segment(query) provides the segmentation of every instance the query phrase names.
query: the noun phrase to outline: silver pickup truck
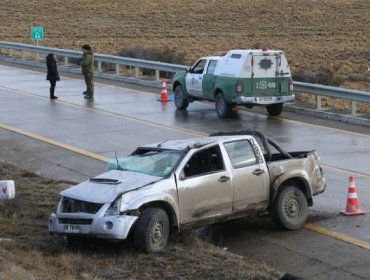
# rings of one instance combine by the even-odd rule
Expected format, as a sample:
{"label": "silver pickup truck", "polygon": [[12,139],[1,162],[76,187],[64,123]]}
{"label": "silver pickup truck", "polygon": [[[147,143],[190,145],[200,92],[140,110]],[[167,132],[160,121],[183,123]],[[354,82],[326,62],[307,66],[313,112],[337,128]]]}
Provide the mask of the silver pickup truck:
{"label": "silver pickup truck", "polygon": [[315,151],[285,152],[273,141],[257,130],[243,132],[217,133],[204,138],[187,139],[163,142],[139,147],[128,157],[112,160],[108,165],[109,171],[65,190],[60,193],[61,197],[56,212],[51,214],[49,224],[49,233],[66,236],[71,241],[78,238],[91,237],[122,240],[132,236],[135,247],[143,252],[158,252],[165,248],[171,231],[179,231],[185,228],[233,219],[268,211],[276,225],[283,229],[294,230],[303,227],[308,215],[308,206],[312,206],[314,196],[323,192],[326,186],[323,172],[319,164],[319,157]]}

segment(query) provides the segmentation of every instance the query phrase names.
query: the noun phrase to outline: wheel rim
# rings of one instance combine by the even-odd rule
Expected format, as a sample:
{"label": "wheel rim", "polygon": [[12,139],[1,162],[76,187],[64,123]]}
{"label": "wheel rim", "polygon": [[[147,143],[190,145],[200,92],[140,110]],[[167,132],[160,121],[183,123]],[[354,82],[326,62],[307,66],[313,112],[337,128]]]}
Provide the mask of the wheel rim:
{"label": "wheel rim", "polygon": [[183,104],[183,99],[184,99],[181,91],[177,91],[176,94],[177,92],[176,97],[176,104],[181,106],[182,102]]}
{"label": "wheel rim", "polygon": [[225,110],[225,102],[223,98],[221,97],[218,98],[217,107],[220,114],[221,115],[223,115]]}
{"label": "wheel rim", "polygon": [[301,214],[301,210],[299,202],[295,197],[290,197],[286,202],[284,207],[285,211],[286,214],[289,219],[297,219],[299,218]]}
{"label": "wheel rim", "polygon": [[153,228],[151,232],[151,237],[150,235],[151,243],[155,246],[156,246],[160,245],[163,239],[164,227],[163,223],[162,223],[159,221],[157,221]]}

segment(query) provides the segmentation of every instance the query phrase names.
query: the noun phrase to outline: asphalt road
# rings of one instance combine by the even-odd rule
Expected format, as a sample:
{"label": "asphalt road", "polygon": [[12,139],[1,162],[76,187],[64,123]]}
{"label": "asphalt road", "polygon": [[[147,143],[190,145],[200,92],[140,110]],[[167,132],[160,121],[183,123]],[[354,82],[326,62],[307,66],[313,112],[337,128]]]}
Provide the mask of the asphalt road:
{"label": "asphalt road", "polygon": [[159,92],[154,94],[149,90],[143,91],[137,88],[115,83],[95,83],[96,92],[94,101],[83,100],[84,82],[76,77],[62,77],[62,81],[57,83],[56,95],[60,98],[52,102],[48,97],[48,84],[43,73],[0,65],[0,159],[17,164],[53,178],[77,182],[103,172],[108,159],[128,154],[139,145],[166,140],[206,135],[211,132],[236,130],[255,129],[263,131],[288,151],[314,149],[319,152],[326,176],[328,186],[325,193],[315,198],[308,223],[303,230],[292,232],[278,231],[267,218],[241,220],[212,227],[212,234],[217,244],[230,250],[265,262],[281,270],[309,279],[370,279],[370,230],[369,215],[346,217],[339,214],[346,204],[348,176],[354,175],[360,206],[364,211],[370,211],[370,170],[369,157],[370,153],[369,128],[335,122],[284,112],[281,117],[271,118],[261,109],[241,110],[235,119],[219,120],[211,103],[191,103],[187,111],[177,111],[172,102],[162,103],[157,100]]}

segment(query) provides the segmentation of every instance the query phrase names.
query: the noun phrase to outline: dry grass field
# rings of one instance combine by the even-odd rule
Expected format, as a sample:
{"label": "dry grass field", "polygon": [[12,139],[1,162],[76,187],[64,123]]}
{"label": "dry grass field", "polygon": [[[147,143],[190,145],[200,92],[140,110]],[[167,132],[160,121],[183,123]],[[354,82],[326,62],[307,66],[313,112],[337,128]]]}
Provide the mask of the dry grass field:
{"label": "dry grass field", "polygon": [[253,48],[265,45],[271,48],[284,50],[289,60],[293,73],[307,72],[312,75],[325,69],[331,71],[338,79],[343,80],[341,86],[370,91],[370,26],[370,6],[368,0],[283,0],[279,1],[267,0],[211,0],[207,1],[161,0],[156,1],[148,0],[135,1],[121,0],[107,0],[103,1],[89,0],[1,0],[0,7],[1,40],[19,42],[32,44],[30,30],[32,26],[43,25],[45,32],[41,45],[79,50],[82,44],[90,43],[97,53],[116,54],[121,48],[139,47],[160,49],[167,46],[177,53],[184,53],[187,65],[200,56],[214,54],[219,51],[234,48]]}
{"label": "dry grass field", "polygon": [[65,188],[66,184],[41,177],[29,171],[20,169],[0,162],[0,178],[14,180],[16,187],[16,199],[9,201],[0,201],[0,279],[9,280],[56,280],[63,280],[84,279],[88,280],[113,279],[129,279],[134,280],[149,279],[214,279],[218,280],[233,279],[249,279],[268,280],[279,279],[282,274],[273,269],[235,255],[200,240],[188,233],[173,236],[166,252],[159,254],[141,254],[134,252],[129,243],[115,243],[93,240],[78,249],[69,247],[63,239],[48,234],[48,217],[55,208],[58,199],[58,192]]}

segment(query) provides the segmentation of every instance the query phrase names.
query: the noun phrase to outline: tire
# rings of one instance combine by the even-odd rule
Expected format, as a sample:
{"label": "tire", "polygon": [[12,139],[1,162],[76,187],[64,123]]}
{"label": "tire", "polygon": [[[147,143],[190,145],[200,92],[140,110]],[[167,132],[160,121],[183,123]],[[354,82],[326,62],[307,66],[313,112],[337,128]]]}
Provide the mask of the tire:
{"label": "tire", "polygon": [[216,101],[215,106],[216,112],[219,118],[226,118],[230,116],[232,111],[232,107],[225,99],[223,94],[222,93],[218,93],[216,97]]}
{"label": "tire", "polygon": [[187,99],[186,95],[183,90],[182,86],[178,85],[175,89],[175,93],[174,102],[177,109],[184,110],[188,107],[189,103],[189,102]]}
{"label": "tire", "polygon": [[135,226],[134,233],[134,242],[135,248],[139,251],[149,253],[156,252],[160,252],[164,250],[167,244],[169,236],[169,219],[166,213],[163,209],[157,208],[148,208],[143,211],[140,216]]}
{"label": "tire", "polygon": [[304,194],[301,190],[294,186],[288,186],[279,191],[273,205],[272,210],[271,217],[273,221],[279,228],[289,230],[296,230],[302,228],[306,221],[308,216],[308,207],[307,200]]}
{"label": "tire", "polygon": [[268,112],[270,116],[277,116],[281,114],[283,110],[283,103],[278,103],[269,105],[266,106],[267,112]]}

